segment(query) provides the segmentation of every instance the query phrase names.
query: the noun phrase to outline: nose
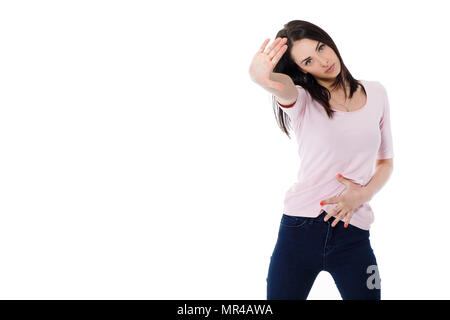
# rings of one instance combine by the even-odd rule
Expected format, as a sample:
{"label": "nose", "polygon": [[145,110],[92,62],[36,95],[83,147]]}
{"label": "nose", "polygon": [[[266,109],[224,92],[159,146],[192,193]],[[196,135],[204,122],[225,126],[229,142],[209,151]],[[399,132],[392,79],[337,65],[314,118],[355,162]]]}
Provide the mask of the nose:
{"label": "nose", "polygon": [[329,62],[329,59],[318,57],[320,64],[324,67],[328,66],[329,65],[328,60]]}
{"label": "nose", "polygon": [[324,61],[323,59],[322,62],[323,67],[325,67],[329,66],[328,60]]}

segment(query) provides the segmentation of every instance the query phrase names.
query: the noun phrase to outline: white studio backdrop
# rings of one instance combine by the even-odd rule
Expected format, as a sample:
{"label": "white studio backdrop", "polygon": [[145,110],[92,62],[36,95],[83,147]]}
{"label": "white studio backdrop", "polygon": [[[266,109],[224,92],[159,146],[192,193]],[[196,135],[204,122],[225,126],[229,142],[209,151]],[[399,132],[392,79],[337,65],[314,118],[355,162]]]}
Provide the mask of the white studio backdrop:
{"label": "white studio backdrop", "polygon": [[[266,299],[266,277],[281,218],[285,192],[295,180],[299,164],[294,137],[290,141],[276,125],[269,93],[252,82],[247,71],[253,56],[267,37],[273,41],[277,31],[290,20],[307,20],[323,28],[333,39],[354,78],[380,81],[387,90],[390,102],[394,153],[394,171],[388,182],[370,202],[376,216],[371,228],[371,239],[382,281],[382,299],[448,299],[448,205],[449,158],[448,147],[450,106],[447,97],[450,68],[445,1],[380,1],[356,1],[188,1],[0,1],[0,299]],[[341,299],[331,275],[322,271],[315,282],[308,299]]]}

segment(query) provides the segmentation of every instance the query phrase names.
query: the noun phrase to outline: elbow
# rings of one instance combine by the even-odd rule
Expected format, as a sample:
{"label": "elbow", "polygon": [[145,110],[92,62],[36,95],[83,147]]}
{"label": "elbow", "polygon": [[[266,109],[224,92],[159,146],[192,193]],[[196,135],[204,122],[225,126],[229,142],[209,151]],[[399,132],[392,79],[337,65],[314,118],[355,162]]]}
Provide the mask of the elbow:
{"label": "elbow", "polygon": [[390,159],[381,159],[376,161],[376,166],[381,165],[389,166],[393,168],[393,158],[388,158]]}

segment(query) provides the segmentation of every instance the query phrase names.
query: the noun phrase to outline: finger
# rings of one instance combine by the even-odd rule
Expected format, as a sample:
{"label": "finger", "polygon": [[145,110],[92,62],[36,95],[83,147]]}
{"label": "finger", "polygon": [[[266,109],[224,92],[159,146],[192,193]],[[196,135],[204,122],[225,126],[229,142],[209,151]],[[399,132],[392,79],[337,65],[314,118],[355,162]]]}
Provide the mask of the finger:
{"label": "finger", "polygon": [[258,52],[263,53],[265,48],[267,44],[270,40],[270,38],[267,38],[263,43],[260,48]]}
{"label": "finger", "polygon": [[333,207],[335,208],[332,208],[332,210],[328,212],[324,219],[324,221],[327,221],[328,220],[335,215],[338,211],[337,207]]}
{"label": "finger", "polygon": [[347,213],[346,211],[342,211],[336,218],[333,222],[332,225],[332,227],[336,226],[338,222],[344,218]]}
{"label": "finger", "polygon": [[279,51],[277,53],[272,59],[273,66],[274,65],[276,65],[278,63],[282,56],[286,51],[288,47],[286,46],[288,45],[283,45]]}
{"label": "finger", "polygon": [[346,216],[344,227],[347,228],[348,227],[349,219],[350,221],[349,216],[350,215],[347,215],[347,218]]}
{"label": "finger", "polygon": [[333,216],[333,210],[329,211],[331,212],[327,212],[326,216],[324,218],[325,223],[327,220]]}
{"label": "finger", "polygon": [[288,38],[281,38],[280,40],[274,48],[269,52],[268,56],[272,59],[278,53],[280,49],[285,43],[287,39]]}
{"label": "finger", "polygon": [[344,227],[347,228],[351,218],[352,214],[351,212],[350,214],[348,214],[346,218]]}
{"label": "finger", "polygon": [[340,197],[336,196],[322,201],[321,202],[320,204],[322,205],[326,204],[330,204],[337,203],[339,200],[339,198]]}
{"label": "finger", "polygon": [[335,216],[340,210],[341,209],[337,206],[335,206],[324,218],[324,220],[325,222],[333,216]]}
{"label": "finger", "polygon": [[267,54],[269,54],[272,49],[278,44],[281,39],[282,38],[277,37],[279,38],[276,38],[272,44],[266,49],[264,53]]}

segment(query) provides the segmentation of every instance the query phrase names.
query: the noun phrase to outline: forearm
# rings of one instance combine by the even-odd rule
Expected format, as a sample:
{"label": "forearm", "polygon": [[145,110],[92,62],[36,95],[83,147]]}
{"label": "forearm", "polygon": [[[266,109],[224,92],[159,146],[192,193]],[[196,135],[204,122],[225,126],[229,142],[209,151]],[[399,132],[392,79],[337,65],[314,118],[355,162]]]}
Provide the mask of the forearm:
{"label": "forearm", "polygon": [[294,83],[291,78],[287,75],[282,73],[276,73],[272,72],[270,75],[270,79],[277,82],[282,83],[286,89],[284,91],[280,91],[272,88],[266,87],[264,87],[264,88],[282,101],[291,100],[297,95],[297,90]]}
{"label": "forearm", "polygon": [[370,181],[366,185],[362,187],[365,201],[364,202],[370,201],[375,194],[385,185],[389,178],[393,170],[393,166],[389,164],[378,164],[372,177]]}

